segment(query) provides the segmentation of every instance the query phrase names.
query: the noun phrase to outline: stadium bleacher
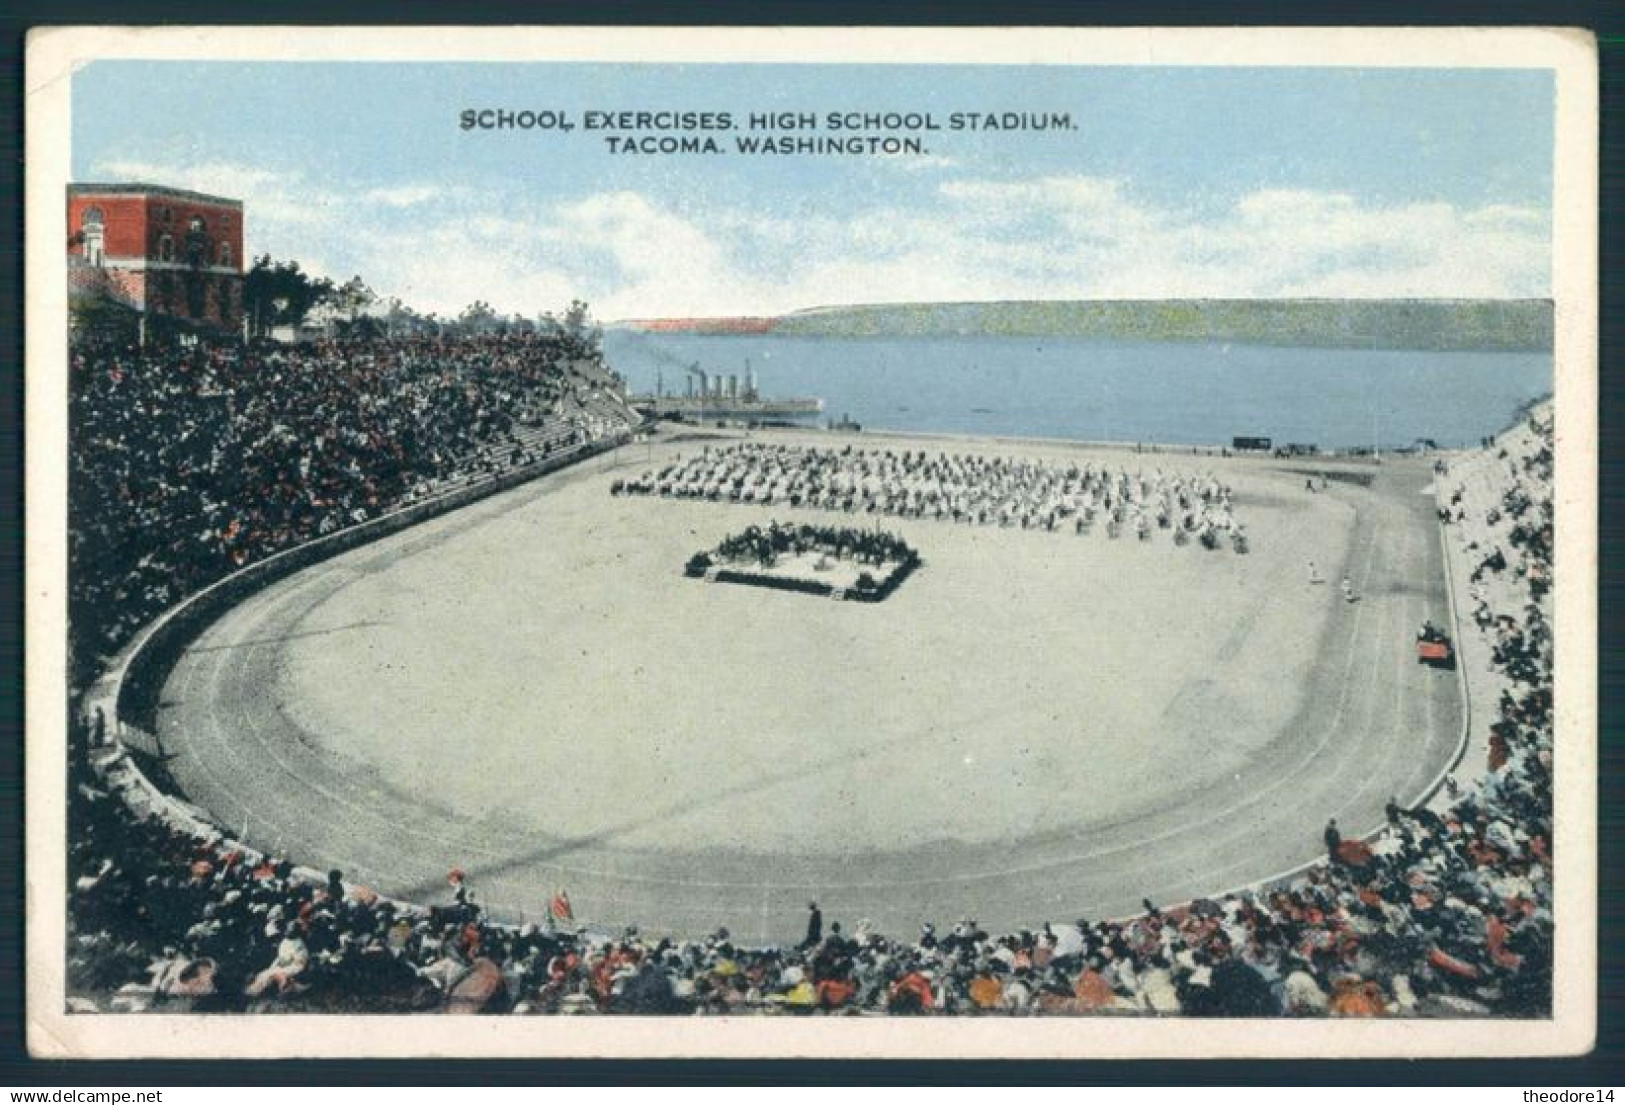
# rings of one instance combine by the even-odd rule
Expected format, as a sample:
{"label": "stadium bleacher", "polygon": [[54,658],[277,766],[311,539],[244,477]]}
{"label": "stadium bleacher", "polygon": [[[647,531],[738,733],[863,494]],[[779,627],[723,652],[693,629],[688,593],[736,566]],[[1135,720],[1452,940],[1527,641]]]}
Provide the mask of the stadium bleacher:
{"label": "stadium bleacher", "polygon": [[[1175,905],[1148,903],[1140,915],[989,935],[969,918],[902,937],[832,924],[800,946],[740,947],[723,926],[697,940],[577,927],[565,901],[544,924],[519,928],[490,922],[464,878],[450,878],[444,903],[393,903],[333,872],[317,877],[199,825],[189,812],[155,800],[129,757],[97,744],[77,714],[70,771],[69,1005],[84,1010],[600,1013],[1177,1014],[1196,1016],[1541,1016],[1551,1005],[1552,740],[1550,615],[1551,414],[1539,412],[1484,453],[1458,460],[1439,484],[1456,555],[1502,547],[1504,566],[1476,562],[1479,588],[1458,629],[1481,634],[1499,692],[1494,710],[1478,715],[1494,737],[1483,771],[1434,808],[1398,810],[1367,848],[1341,853],[1286,882]],[[367,386],[295,387],[320,407],[291,414],[334,431],[346,446],[335,457],[306,457],[280,429],[288,404],[255,391],[286,384],[287,363],[213,365],[87,353],[75,362],[76,395],[75,634],[95,651],[114,646],[146,618],[240,562],[305,538],[364,502],[363,517],[411,495],[465,485],[529,458],[631,426],[629,410],[600,388],[559,371],[556,351],[502,345],[433,357],[433,350],[382,351],[391,368],[378,372],[379,349],[329,349],[300,360],[301,371],[354,372]],[[198,457],[221,455],[214,434],[229,435],[260,475],[269,456],[282,480],[254,484]],[[414,441],[404,457],[366,435],[378,412]],[[222,494],[223,488],[307,506],[271,516]],[[523,390],[546,411],[522,423],[494,410]],[[201,546],[184,558],[166,536],[176,531]],[[246,517],[266,531],[257,542],[238,540]],[[132,409],[158,429],[138,428]]]}

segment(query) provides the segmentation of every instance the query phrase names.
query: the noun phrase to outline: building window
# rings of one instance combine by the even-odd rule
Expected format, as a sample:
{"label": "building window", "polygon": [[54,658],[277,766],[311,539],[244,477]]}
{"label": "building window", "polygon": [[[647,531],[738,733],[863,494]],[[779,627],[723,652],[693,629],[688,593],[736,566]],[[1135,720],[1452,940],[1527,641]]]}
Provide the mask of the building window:
{"label": "building window", "polygon": [[82,218],[83,251],[85,259],[89,264],[99,267],[104,263],[104,212],[98,207],[93,206],[85,209]]}
{"label": "building window", "polygon": [[228,242],[221,242],[219,249],[219,264],[223,267],[231,267],[233,263],[233,258],[231,246]]}
{"label": "building window", "polygon": [[222,230],[228,229],[231,225],[231,216],[228,214],[222,214],[219,218],[220,226]]}
{"label": "building window", "polygon": [[160,221],[162,225],[167,226],[172,225],[173,215],[173,210],[169,207],[165,206],[160,209]]}
{"label": "building window", "polygon": [[172,235],[166,233],[161,236],[159,242],[158,253],[160,261],[169,262],[174,260],[174,241]]}
{"label": "building window", "polygon": [[211,262],[211,254],[209,238],[206,231],[206,224],[201,216],[193,216],[189,221],[185,244],[185,262],[195,269],[208,266]]}

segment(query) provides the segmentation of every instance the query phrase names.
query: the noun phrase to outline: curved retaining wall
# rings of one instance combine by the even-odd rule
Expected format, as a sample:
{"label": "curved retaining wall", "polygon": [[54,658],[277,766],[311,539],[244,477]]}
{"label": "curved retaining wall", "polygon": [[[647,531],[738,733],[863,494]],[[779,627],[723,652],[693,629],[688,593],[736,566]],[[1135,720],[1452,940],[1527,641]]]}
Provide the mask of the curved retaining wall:
{"label": "curved retaining wall", "polygon": [[[85,695],[84,710],[91,715],[98,706],[104,710],[113,740],[157,755],[156,710],[163,683],[183,649],[219,615],[252,593],[306,567],[615,448],[624,440],[581,446],[479,483],[435,496],[277,554],[232,573],[171,608],[138,633]],[[164,792],[131,761],[127,770],[151,808],[197,835],[223,834],[221,827],[210,822],[206,812]],[[1470,721],[1465,666],[1458,661],[1456,669],[1463,713],[1457,747],[1450,761],[1406,808],[1414,808],[1429,802],[1462,759],[1468,744]],[[1269,891],[1289,884],[1325,860],[1318,857],[1293,868],[1216,894]],[[1463,637],[1448,549],[1442,549],[1451,618],[1458,650]],[[325,874],[303,866],[295,874],[314,883],[325,883]],[[1381,824],[1359,835],[1359,839],[1373,840],[1386,826]],[[259,853],[249,842],[227,838],[229,844]],[[415,903],[396,903],[404,908],[421,909]]]}
{"label": "curved retaining wall", "polygon": [[159,691],[180,653],[211,621],[249,595],[304,568],[617,447],[621,441],[582,445],[488,479],[428,498],[270,556],[245,567],[204,588],[162,614],[136,635],[93,687],[86,706],[101,706],[122,740],[130,730],[149,735],[154,732]]}
{"label": "curved retaining wall", "polygon": [[[1435,798],[1447,779],[1460,766],[1469,745],[1471,729],[1470,697],[1468,687],[1466,666],[1460,659],[1460,649],[1465,635],[1459,611],[1450,554],[1442,526],[1437,526],[1442,568],[1445,576],[1447,597],[1457,661],[1455,670],[1460,706],[1461,720],[1455,749],[1447,762],[1415,797],[1404,805],[1404,809],[1415,809],[1425,806]],[[1227,891],[1231,894],[1268,892],[1285,887],[1325,861],[1319,857],[1286,871]],[[1387,826],[1383,823],[1359,834],[1357,838],[1369,842],[1375,839]]]}
{"label": "curved retaining wall", "polygon": [[[215,619],[249,595],[304,568],[624,445],[625,438],[580,445],[486,480],[441,493],[270,556],[234,572],[181,601],[141,629],[88,690],[81,705],[87,717],[102,709],[113,744],[161,755],[156,732],[156,714],[162,686],[182,651]],[[123,772],[144,803],[171,822],[197,835],[221,835],[227,844],[260,853],[249,841],[232,839],[207,813],[158,787],[127,755],[108,757],[106,748],[95,751],[105,769],[121,759]],[[312,869],[298,868],[297,876],[322,883],[326,876]]]}

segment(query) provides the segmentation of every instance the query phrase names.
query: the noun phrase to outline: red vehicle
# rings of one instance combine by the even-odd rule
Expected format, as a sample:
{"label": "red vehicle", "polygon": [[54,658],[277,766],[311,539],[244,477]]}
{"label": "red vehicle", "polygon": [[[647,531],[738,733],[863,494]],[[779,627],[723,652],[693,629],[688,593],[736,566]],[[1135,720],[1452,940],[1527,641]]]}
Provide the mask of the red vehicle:
{"label": "red vehicle", "polygon": [[1416,645],[1418,662],[1434,667],[1453,671],[1456,662],[1453,645],[1448,635],[1435,628],[1429,623],[1425,623],[1418,635]]}

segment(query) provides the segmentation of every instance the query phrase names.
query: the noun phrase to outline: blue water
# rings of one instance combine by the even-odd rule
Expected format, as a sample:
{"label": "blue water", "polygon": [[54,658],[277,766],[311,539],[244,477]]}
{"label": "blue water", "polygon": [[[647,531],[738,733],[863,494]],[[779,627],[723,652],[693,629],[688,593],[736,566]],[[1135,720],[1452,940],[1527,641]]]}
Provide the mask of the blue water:
{"label": "blue water", "polygon": [[686,365],[697,361],[709,373],[743,373],[748,359],[766,396],[819,396],[825,400],[824,420],[849,416],[867,429],[1165,443],[1226,444],[1236,435],[1253,435],[1329,448],[1396,447],[1427,437],[1446,447],[1472,443],[1507,426],[1521,404],[1552,392],[1552,359],[1549,353],[1453,353],[1292,348],[1217,344],[975,338],[917,339],[845,339],[657,334],[611,331],[605,335],[605,355],[636,391],[652,391],[659,371],[669,394],[683,391]]}

